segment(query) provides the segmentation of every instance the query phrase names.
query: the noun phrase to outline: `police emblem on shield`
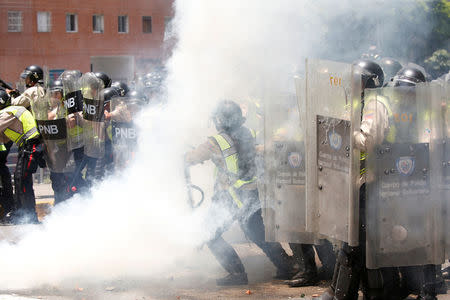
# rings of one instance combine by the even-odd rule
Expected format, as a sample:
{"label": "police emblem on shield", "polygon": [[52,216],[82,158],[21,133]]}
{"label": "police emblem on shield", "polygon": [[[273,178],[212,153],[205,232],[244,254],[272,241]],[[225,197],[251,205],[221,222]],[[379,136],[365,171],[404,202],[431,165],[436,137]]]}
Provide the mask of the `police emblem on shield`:
{"label": "police emblem on shield", "polygon": [[415,168],[415,161],[414,157],[410,156],[406,156],[402,157],[399,157],[396,162],[396,166],[399,173],[405,176],[408,176],[412,174]]}
{"label": "police emblem on shield", "polygon": [[289,165],[293,168],[299,168],[302,162],[302,156],[297,152],[290,152],[288,155],[288,159]]}
{"label": "police emblem on shield", "polygon": [[330,132],[328,136],[329,138],[330,147],[337,151],[338,150],[341,148],[342,144],[342,136],[337,133],[333,131],[334,132]]}

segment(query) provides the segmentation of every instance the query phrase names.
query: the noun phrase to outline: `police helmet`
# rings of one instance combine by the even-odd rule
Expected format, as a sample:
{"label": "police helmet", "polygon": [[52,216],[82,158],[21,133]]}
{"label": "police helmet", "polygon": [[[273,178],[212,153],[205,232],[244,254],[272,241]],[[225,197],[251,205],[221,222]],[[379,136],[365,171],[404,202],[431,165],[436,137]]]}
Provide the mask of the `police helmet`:
{"label": "police helmet", "polygon": [[371,60],[367,60],[363,59],[364,60],[359,60],[353,63],[355,65],[361,68],[362,72],[363,89],[364,88],[377,88],[382,86],[383,84],[384,78],[384,74],[382,69],[379,64],[378,64]]}
{"label": "police helmet", "polygon": [[414,86],[418,83],[422,82],[426,82],[426,78],[422,71],[415,67],[409,66],[407,66],[398,71],[393,80],[393,85],[396,86]]}
{"label": "police helmet", "polygon": [[386,57],[380,60],[379,64],[382,68],[384,72],[385,76],[385,78],[389,80],[390,79],[395,76],[395,75],[403,66],[396,60],[392,58]]}
{"label": "police helmet", "polygon": [[42,68],[36,65],[32,65],[27,67],[26,67],[24,71],[22,72],[20,77],[23,79],[29,78],[31,82],[36,83],[43,80],[43,72]]}
{"label": "police helmet", "polygon": [[110,87],[106,88],[101,91],[101,97],[102,97],[104,101],[104,105],[108,104],[111,100],[114,97],[118,97],[120,96],[119,93],[116,88]]}
{"label": "police helmet", "polygon": [[148,103],[148,99],[145,94],[140,91],[136,90],[132,90],[134,91],[130,91],[127,95],[130,101],[139,104],[146,104]]}
{"label": "police helmet", "polygon": [[240,127],[246,121],[242,114],[242,111],[239,105],[233,101],[229,100],[222,100],[217,106],[213,113],[212,119],[213,119],[215,126],[218,131],[229,131]]}
{"label": "police helmet", "polygon": [[116,81],[111,84],[111,87],[116,88],[116,89],[121,97],[125,96],[129,91],[129,88],[127,84],[123,82],[117,81]]}
{"label": "police helmet", "polygon": [[10,100],[11,100],[10,96],[4,89],[0,89],[0,109],[4,109],[6,107],[10,105]]}
{"label": "police helmet", "polygon": [[153,90],[157,90],[161,87],[163,79],[163,75],[157,72],[152,72],[147,74],[144,77],[144,84],[145,88],[146,88],[153,91]]}
{"label": "police helmet", "polygon": [[104,88],[108,88],[111,87],[111,83],[112,81],[111,79],[106,73],[102,72],[97,72],[93,74],[98,78],[103,81],[104,84]]}
{"label": "police helmet", "polygon": [[63,84],[61,80],[56,80],[52,82],[50,86],[50,91],[53,92],[61,92],[62,94],[63,90]]}

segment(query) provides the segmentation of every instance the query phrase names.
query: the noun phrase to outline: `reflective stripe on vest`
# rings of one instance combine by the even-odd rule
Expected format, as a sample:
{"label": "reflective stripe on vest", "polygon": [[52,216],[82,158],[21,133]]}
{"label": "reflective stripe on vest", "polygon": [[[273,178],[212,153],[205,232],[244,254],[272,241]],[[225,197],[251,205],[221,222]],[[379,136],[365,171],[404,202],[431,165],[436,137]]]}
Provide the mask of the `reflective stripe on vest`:
{"label": "reflective stripe on vest", "polygon": [[237,204],[238,208],[241,208],[243,205],[239,198],[237,194],[237,190],[238,190],[243,186],[247,184],[252,183],[256,181],[256,176],[250,180],[246,181],[238,179],[233,185],[228,188],[228,191],[235,202]]}
{"label": "reflective stripe on vest", "polygon": [[9,128],[5,129],[4,133],[8,138],[14,142],[20,147],[26,141],[32,138],[38,137],[39,135],[36,122],[32,115],[26,108],[22,107],[15,106],[11,106],[3,109],[3,111],[11,114],[21,122],[23,129],[23,133],[19,133],[14,131]]}
{"label": "reflective stripe on vest", "polygon": [[[226,163],[228,174],[232,182],[238,175],[238,170],[239,172],[238,163],[238,155],[233,142],[229,136],[225,134],[220,134],[212,137],[215,139],[219,146]],[[257,179],[254,177],[247,181],[239,179],[235,180],[233,185],[228,188],[229,193],[238,207],[238,208],[242,208],[243,204],[238,195],[237,192],[240,188],[247,184],[254,182]]]}
{"label": "reflective stripe on vest", "polygon": [[[388,113],[389,127],[388,133],[385,136],[385,140],[390,143],[394,143],[395,141],[396,132],[396,128],[393,117],[393,113],[391,108],[385,97],[381,96],[377,96],[375,101],[377,101],[381,103],[386,109]],[[361,166],[360,171],[360,175],[366,174],[365,161],[367,157],[367,153],[361,150],[360,155]]]}
{"label": "reflective stripe on vest", "polygon": [[212,137],[215,139],[219,146],[221,150],[223,156],[225,160],[227,171],[235,176],[237,176],[239,171],[238,166],[238,157],[237,152],[233,144],[233,142],[229,136],[224,134],[219,134]]}
{"label": "reflective stripe on vest", "polygon": [[6,146],[2,143],[0,145],[0,151],[7,151],[7,150]]}
{"label": "reflective stripe on vest", "polygon": [[394,143],[395,142],[396,132],[396,128],[393,117],[393,113],[391,108],[385,97],[381,96],[377,96],[376,102],[377,101],[384,105],[388,113],[389,123],[389,130],[385,137],[385,140],[390,143]]}

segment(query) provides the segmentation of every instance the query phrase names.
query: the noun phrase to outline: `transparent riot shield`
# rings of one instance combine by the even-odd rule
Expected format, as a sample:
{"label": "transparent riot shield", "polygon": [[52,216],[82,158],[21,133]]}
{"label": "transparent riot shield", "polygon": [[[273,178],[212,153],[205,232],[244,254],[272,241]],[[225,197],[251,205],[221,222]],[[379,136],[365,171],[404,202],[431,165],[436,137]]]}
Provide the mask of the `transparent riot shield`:
{"label": "transparent riot shield", "polygon": [[64,105],[67,112],[66,118],[68,121],[68,138],[67,136],[69,150],[71,150],[79,148],[83,146],[83,128],[82,119],[83,103],[83,99],[80,87],[80,83],[81,73],[76,70],[67,70],[61,74],[59,79],[62,81],[63,85]]}
{"label": "transparent riot shield", "polygon": [[114,164],[116,169],[123,169],[133,160],[137,149],[138,129],[133,120],[135,117],[141,110],[145,103],[142,100],[128,97],[113,97],[111,100],[111,130]]}
{"label": "transparent riot shield", "polygon": [[442,144],[442,129],[439,120],[440,87],[434,84],[425,83],[412,87],[392,87],[380,89],[365,90],[365,104],[362,129],[366,121],[374,125],[367,139],[366,166],[366,194],[365,198],[366,220],[366,264],[368,268],[433,264],[441,264],[444,259],[444,204],[441,186],[443,149]]}
{"label": "transparent riot shield", "polygon": [[84,152],[88,157],[97,158],[103,157],[105,150],[105,136],[106,134],[105,129],[104,114],[103,99],[101,99],[100,92],[103,88],[103,82],[95,76],[93,72],[87,72],[81,77],[80,82],[83,99],[83,126],[84,148]]}
{"label": "transparent riot shield", "polygon": [[63,97],[62,90],[56,91],[48,87],[48,81],[46,84],[46,93],[44,97],[36,99],[31,103],[32,111],[37,123],[39,132],[45,145],[45,153],[44,153],[48,168],[53,172],[61,173],[73,171],[74,165],[71,159],[71,152],[68,148],[67,141],[66,112],[63,102]]}
{"label": "transparent riot shield", "polygon": [[307,231],[332,239],[347,242],[352,246],[358,245],[359,200],[359,187],[357,183],[359,176],[359,150],[353,147],[353,131],[359,131],[361,104],[361,77],[353,72],[352,65],[336,62],[316,60],[306,60],[306,88],[305,92],[306,106],[306,158],[306,202],[307,210],[306,227]]}
{"label": "transparent riot shield", "polygon": [[442,126],[443,137],[443,141],[444,157],[442,163],[443,172],[443,176],[442,180],[443,186],[444,199],[446,199],[446,220],[445,224],[446,240],[446,258],[450,259],[450,191],[450,73],[443,78],[444,79],[440,82],[441,86],[441,97],[440,106]]}
{"label": "transparent riot shield", "polygon": [[304,126],[301,126],[300,115],[296,97],[292,94],[270,96],[264,105],[265,110],[264,127],[264,168],[266,205],[265,212],[265,220],[266,240],[275,242],[314,243],[313,235],[306,232],[305,180]]}

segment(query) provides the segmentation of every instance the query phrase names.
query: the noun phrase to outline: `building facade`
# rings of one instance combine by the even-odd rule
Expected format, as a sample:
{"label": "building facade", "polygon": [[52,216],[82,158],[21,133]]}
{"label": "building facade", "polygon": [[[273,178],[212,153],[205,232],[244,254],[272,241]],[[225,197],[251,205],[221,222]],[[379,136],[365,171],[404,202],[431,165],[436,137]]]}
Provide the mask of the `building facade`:
{"label": "building facade", "polygon": [[49,68],[51,76],[55,77],[64,69],[76,69],[82,72],[95,71],[105,71],[115,80],[131,80],[138,74],[147,72],[161,64],[165,55],[163,46],[165,33],[171,21],[173,0],[14,0],[1,0],[0,5],[0,38],[2,42],[0,49],[0,78],[14,84],[25,67],[33,64]]}

